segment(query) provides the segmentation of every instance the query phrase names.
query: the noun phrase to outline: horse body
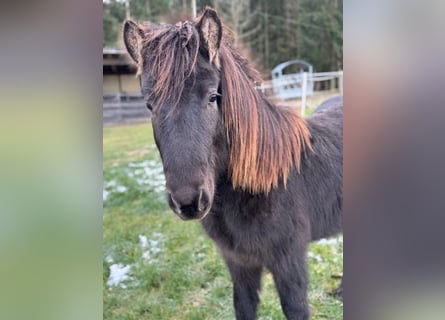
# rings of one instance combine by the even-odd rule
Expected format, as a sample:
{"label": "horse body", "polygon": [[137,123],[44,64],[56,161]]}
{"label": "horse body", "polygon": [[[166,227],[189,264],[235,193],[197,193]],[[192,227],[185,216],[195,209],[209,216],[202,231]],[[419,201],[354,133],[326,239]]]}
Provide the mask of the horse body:
{"label": "horse body", "polygon": [[[309,155],[307,159],[303,161],[303,166],[301,175],[304,180],[298,187],[298,191],[306,195],[306,200],[312,208],[308,208],[308,214],[311,220],[311,239],[316,240],[336,234],[342,231],[343,187],[343,174],[342,170],[343,162],[343,146],[342,142],[343,138],[342,134],[343,128],[343,98],[336,97],[328,100],[316,109],[313,116],[307,119],[313,141],[314,152]],[[326,104],[330,104],[328,108],[325,108]],[[318,111],[322,108],[323,112]],[[298,176],[294,179],[299,180]]]}
{"label": "horse body", "polygon": [[264,267],[269,269],[274,277],[284,311],[289,319],[306,319],[307,315],[305,298],[307,281],[305,260],[306,248],[308,242],[337,234],[342,231],[342,144],[342,100],[338,99],[335,105],[307,120],[311,132],[313,151],[302,160],[301,174],[292,168],[286,188],[282,185],[266,194],[258,195],[233,188],[227,176],[221,177],[216,187],[215,198],[210,214],[201,221],[204,229],[219,247],[235,282],[245,282],[245,286],[251,289],[251,298],[237,301],[235,296],[235,307],[239,309],[238,319],[255,319],[254,307],[259,299],[255,290],[260,288],[260,275]]}
{"label": "horse body", "polygon": [[[227,175],[220,177],[216,186],[215,197],[210,214],[202,220],[204,228],[211,238],[217,242],[223,250],[239,251],[250,256],[256,252],[263,256],[264,260],[269,254],[269,249],[282,245],[282,237],[290,236],[294,238],[301,236],[298,240],[304,242],[316,240],[338,234],[342,229],[342,149],[341,140],[342,136],[342,100],[338,100],[338,104],[322,114],[308,119],[308,124],[311,132],[313,151],[306,155],[302,162],[301,174],[292,168],[286,187],[282,185],[266,194],[254,194],[233,188]],[[265,254],[260,252],[264,248]]]}
{"label": "horse body", "polygon": [[219,247],[232,277],[236,319],[256,319],[262,270],[266,267],[272,273],[286,319],[308,319],[306,257],[306,247],[309,242],[338,233],[342,226],[342,99],[330,100],[320,106],[311,118],[304,120],[292,110],[273,105],[253,87],[258,78],[256,73],[223,36],[223,27],[215,11],[208,8],[199,19],[174,25],[150,25],[142,28],[130,21],[124,25],[124,40],[131,57],[138,63],[142,91],[153,113],[152,122],[156,144],[161,154],[167,186],[167,199],[172,210],[183,220],[199,219],[205,231]]}

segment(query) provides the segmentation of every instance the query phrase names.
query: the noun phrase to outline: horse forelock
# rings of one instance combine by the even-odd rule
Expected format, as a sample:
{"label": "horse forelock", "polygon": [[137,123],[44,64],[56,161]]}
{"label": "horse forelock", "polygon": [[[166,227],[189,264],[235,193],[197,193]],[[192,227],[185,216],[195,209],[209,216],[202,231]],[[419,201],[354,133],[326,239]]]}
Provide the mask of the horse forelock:
{"label": "horse forelock", "polygon": [[178,105],[181,96],[184,89],[186,80],[195,73],[196,66],[199,49],[199,36],[191,21],[185,21],[172,25],[165,24],[157,25],[151,24],[144,29],[145,35],[142,50],[142,61],[139,67],[138,75],[140,76],[143,72],[148,72],[154,84],[150,97],[155,105],[164,105],[168,104],[174,107]]}

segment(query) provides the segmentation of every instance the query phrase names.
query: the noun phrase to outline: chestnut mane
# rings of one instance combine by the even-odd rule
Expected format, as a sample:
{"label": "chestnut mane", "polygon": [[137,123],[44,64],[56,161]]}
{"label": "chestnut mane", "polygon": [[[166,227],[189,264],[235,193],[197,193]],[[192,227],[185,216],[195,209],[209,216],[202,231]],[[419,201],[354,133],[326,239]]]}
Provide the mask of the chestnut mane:
{"label": "chestnut mane", "polygon": [[[273,105],[259,92],[255,89],[255,85],[262,81],[257,71],[239,53],[233,46],[228,28],[224,28],[223,38],[218,53],[221,81],[220,88],[223,120],[229,147],[229,174],[233,186],[254,193],[267,193],[282,181],[285,185],[290,171],[293,166],[299,171],[302,157],[306,149],[311,149],[310,135],[306,122],[291,109]],[[144,28],[145,38],[141,52],[145,65],[139,64],[139,73],[150,71],[151,79],[155,79],[153,96],[160,105],[168,101],[177,106],[188,78],[194,75],[200,50],[200,37],[195,27],[195,22],[187,21],[172,25],[149,25]]]}

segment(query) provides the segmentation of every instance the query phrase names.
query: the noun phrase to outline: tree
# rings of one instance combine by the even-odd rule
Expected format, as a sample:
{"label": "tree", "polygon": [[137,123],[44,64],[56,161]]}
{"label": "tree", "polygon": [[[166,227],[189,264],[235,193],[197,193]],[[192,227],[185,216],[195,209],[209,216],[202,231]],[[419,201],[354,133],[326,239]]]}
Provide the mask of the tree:
{"label": "tree", "polygon": [[111,47],[116,45],[117,39],[120,34],[121,27],[123,22],[125,18],[125,7],[123,3],[119,1],[114,0],[110,0],[103,3],[103,31],[104,37],[103,46],[107,46]]}
{"label": "tree", "polygon": [[[301,59],[313,64],[315,71],[331,71],[341,69],[343,56],[342,31],[342,16],[343,4],[342,0],[276,0],[272,2],[268,0],[196,0],[198,13],[206,6],[211,6],[216,8],[223,21],[236,33],[235,44],[240,47],[247,48],[257,66],[267,78],[271,69],[279,63],[293,59]],[[168,22],[186,17],[191,17],[192,9],[192,0],[129,0],[130,16],[137,21]],[[125,16],[125,6],[122,0],[110,0],[104,3],[103,19],[104,39],[104,45],[111,46],[117,45],[120,32]]]}

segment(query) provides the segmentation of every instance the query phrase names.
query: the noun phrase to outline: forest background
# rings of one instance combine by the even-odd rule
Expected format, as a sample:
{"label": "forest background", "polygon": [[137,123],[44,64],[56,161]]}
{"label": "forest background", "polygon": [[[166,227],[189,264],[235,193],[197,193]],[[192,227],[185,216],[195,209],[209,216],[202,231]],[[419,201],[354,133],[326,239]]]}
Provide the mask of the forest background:
{"label": "forest background", "polygon": [[122,47],[121,30],[123,21],[129,17],[139,22],[145,21],[156,22],[168,22],[172,23],[192,17],[194,6],[198,14],[206,5],[215,8],[222,19],[236,34],[236,45],[246,51],[265,78],[269,78],[271,69],[282,62],[296,59],[305,60],[314,66],[314,72],[322,72],[342,70],[343,66],[343,40],[342,36],[343,16],[343,0],[238,0],[234,1],[228,0],[103,0],[103,30],[104,36],[103,47]]}

